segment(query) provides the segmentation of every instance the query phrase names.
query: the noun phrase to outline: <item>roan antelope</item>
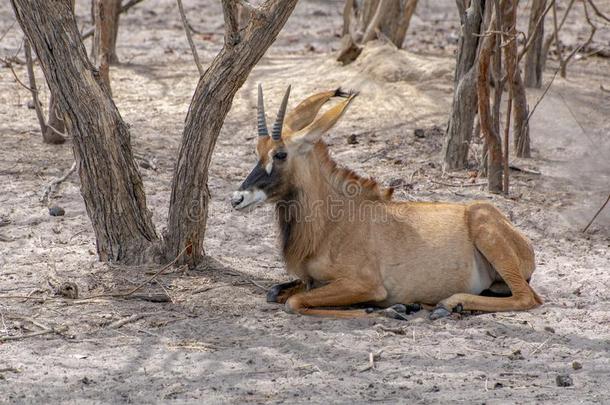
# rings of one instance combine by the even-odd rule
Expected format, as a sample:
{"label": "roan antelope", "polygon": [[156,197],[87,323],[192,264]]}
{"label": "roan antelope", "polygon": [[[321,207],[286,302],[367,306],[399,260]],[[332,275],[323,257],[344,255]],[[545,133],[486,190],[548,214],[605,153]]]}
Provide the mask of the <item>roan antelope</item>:
{"label": "roan antelope", "polygon": [[[275,203],[287,272],[299,280],[274,286],[266,296],[269,302],[284,303],[289,313],[347,318],[354,317],[387,316],[404,319],[404,314],[423,307],[433,309],[429,318],[435,319],[460,311],[503,311],[532,309],[543,301],[528,283],[536,265],[531,244],[494,205],[483,202],[465,204],[392,201],[392,188],[382,188],[373,180],[360,177],[350,170],[339,168],[329,155],[328,148],[321,138],[338,120],[356,95],[344,93],[339,89],[310,96],[285,116],[290,87],[286,91],[270,136],[267,128],[261,88],[259,84],[257,164],[230,200],[237,211],[251,209],[265,202]],[[362,304],[385,308],[378,311],[367,309],[331,309],[327,307],[353,306]],[[335,97],[343,99],[318,117],[318,112],[325,103]]]}

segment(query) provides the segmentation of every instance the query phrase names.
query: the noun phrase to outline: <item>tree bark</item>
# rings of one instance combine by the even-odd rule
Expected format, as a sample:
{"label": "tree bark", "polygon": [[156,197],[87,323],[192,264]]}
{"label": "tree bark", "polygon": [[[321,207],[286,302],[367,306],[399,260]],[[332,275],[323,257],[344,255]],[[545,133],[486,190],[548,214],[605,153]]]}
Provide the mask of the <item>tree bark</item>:
{"label": "tree bark", "polygon": [[484,6],[484,0],[473,0],[469,8],[465,10],[462,0],[457,0],[458,9],[460,13],[461,27],[454,81],[454,92],[452,110],[444,140],[442,153],[445,170],[454,170],[466,168],[474,120],[477,113],[477,102],[476,83],[477,69],[476,60],[480,39],[478,35],[482,33],[482,18]]}
{"label": "tree bark", "polygon": [[223,0],[223,9],[225,16],[225,45],[200,80],[196,89],[187,115],[185,128],[173,179],[168,219],[167,235],[164,234],[166,259],[170,260],[190,245],[192,249],[187,249],[188,256],[182,258],[180,262],[195,266],[202,261],[204,254],[203,245],[210,197],[207,184],[208,178],[208,170],[213,150],[225,117],[229,110],[236,91],[242,86],[250,72],[272,43],[295,7],[297,0],[267,0],[254,11],[246,28],[240,32],[237,28],[237,9],[233,0]]}
{"label": "tree bark", "polygon": [[502,30],[508,34],[508,42],[504,47],[507,78],[513,98],[513,139],[517,157],[531,158],[529,130],[527,119],[529,112],[526,95],[525,87],[517,64],[518,58],[518,48],[516,38],[517,33],[516,28],[516,18],[518,1],[514,0],[504,0],[502,3]]}
{"label": "tree bark", "polygon": [[533,0],[529,18],[528,37],[530,37],[532,42],[526,53],[524,69],[524,79],[526,87],[535,88],[540,88],[542,85],[543,61],[542,55],[544,35],[544,20],[537,25],[538,21],[542,16],[546,7],[546,0]]}
{"label": "tree bark", "polygon": [[95,27],[92,51],[91,54],[94,64],[101,64],[104,57],[104,63],[111,64],[117,64],[119,61],[116,51],[116,47],[119,25],[119,18],[121,11],[121,0],[94,0],[94,23]]}
{"label": "tree bark", "polygon": [[133,263],[141,262],[147,255],[146,249],[152,246],[157,237],[146,202],[142,181],[133,158],[128,127],[123,121],[113,101],[100,82],[99,75],[88,60],[69,2],[58,0],[11,0],[17,20],[35,50],[52,93],[56,96],[61,110],[64,114],[66,128],[73,137],[73,146],[81,184],[81,193],[96,236],[97,252],[100,260]]}
{"label": "tree bark", "polygon": [[[489,35],[484,38],[478,62],[479,73],[477,79],[478,110],[479,114],[481,130],[485,139],[486,148],[488,152],[487,163],[488,190],[493,193],[498,193],[502,192],[502,152],[501,139],[499,133],[493,126],[489,102],[490,95],[489,68],[493,49],[497,40],[497,34]],[[498,31],[499,10],[495,9],[494,16],[496,31]],[[503,90],[496,88],[495,90],[500,92]]]}

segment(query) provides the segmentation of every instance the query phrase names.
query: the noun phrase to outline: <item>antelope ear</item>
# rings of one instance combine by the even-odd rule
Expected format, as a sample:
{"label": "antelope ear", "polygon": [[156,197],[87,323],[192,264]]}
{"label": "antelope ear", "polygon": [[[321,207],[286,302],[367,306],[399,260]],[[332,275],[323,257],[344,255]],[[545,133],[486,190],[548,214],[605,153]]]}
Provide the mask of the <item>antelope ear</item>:
{"label": "antelope ear", "polygon": [[314,145],[317,141],[321,139],[322,135],[332,128],[345,111],[353,99],[358,94],[352,94],[347,98],[331,108],[327,111],[319,118],[301,130],[296,132],[288,139],[290,144],[301,145]]}

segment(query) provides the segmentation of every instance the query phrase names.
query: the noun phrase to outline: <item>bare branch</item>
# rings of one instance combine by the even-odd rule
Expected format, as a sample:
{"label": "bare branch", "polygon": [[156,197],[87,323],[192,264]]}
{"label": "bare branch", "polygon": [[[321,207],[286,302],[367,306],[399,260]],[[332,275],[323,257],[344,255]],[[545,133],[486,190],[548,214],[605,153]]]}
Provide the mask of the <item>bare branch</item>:
{"label": "bare branch", "polygon": [[182,0],[176,0],[177,2],[179,11],[184,29],[194,59],[200,76],[204,75],[204,70],[201,64],[198,53],[192,38],[190,26],[187,20],[183,7]]}
{"label": "bare branch", "polygon": [[610,18],[603,14],[597,7],[593,2],[593,0],[588,0],[589,3],[593,9],[596,15],[597,15],[608,22],[610,22]]}

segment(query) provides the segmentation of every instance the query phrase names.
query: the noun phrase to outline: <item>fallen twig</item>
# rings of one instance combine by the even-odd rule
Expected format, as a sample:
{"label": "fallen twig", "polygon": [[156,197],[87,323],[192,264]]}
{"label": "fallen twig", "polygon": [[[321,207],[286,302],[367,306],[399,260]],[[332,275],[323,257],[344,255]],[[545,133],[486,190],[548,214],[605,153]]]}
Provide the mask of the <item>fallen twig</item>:
{"label": "fallen twig", "polygon": [[487,182],[467,184],[454,184],[442,182],[431,179],[429,179],[431,182],[440,185],[442,185],[450,187],[469,187],[484,186],[488,183]]}
{"label": "fallen twig", "polygon": [[583,230],[582,232],[585,233],[589,228],[597,217],[602,211],[610,201],[610,194],[604,203],[599,209]]}
{"label": "fallen twig", "polygon": [[108,328],[113,329],[117,329],[129,323],[135,322],[145,317],[145,316],[149,316],[153,314],[154,313],[138,313],[124,318],[111,323],[107,326]]}
{"label": "fallen twig", "polygon": [[69,170],[61,177],[57,178],[53,180],[43,189],[43,193],[40,199],[41,204],[46,204],[49,200],[52,194],[57,186],[68,178],[71,174],[75,172],[76,168],[76,162],[73,162]]}
{"label": "fallen twig", "polygon": [[548,338],[544,341],[538,346],[530,353],[530,356],[532,356],[542,348],[551,338]]}

